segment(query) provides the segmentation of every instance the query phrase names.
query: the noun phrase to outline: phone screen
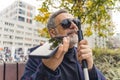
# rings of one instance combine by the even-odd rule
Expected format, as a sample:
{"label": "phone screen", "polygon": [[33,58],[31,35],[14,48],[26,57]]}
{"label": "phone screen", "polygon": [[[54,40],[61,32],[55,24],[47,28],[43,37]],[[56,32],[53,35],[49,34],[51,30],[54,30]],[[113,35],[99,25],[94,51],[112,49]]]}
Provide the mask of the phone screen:
{"label": "phone screen", "polygon": [[57,51],[59,46],[58,46],[61,42],[62,44],[63,37],[66,37],[64,36],[59,36],[61,37],[56,37],[52,39],[51,39],[47,42],[45,43],[41,46],[40,46],[29,54],[31,56],[35,56],[43,58],[48,58],[55,54]]}
{"label": "phone screen", "polygon": [[53,49],[55,50],[51,49],[51,45],[53,45],[48,42],[47,42],[45,43],[41,46],[40,46],[29,54],[31,56],[35,56],[43,58],[48,58],[55,54],[58,48],[58,46],[55,48]]}

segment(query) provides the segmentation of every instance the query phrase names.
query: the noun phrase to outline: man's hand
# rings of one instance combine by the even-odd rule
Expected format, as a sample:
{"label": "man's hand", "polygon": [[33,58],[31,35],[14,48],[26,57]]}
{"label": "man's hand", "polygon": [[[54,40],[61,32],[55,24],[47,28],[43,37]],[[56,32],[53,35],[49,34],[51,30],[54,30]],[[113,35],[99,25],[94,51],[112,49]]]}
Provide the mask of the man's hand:
{"label": "man's hand", "polygon": [[79,62],[81,63],[84,58],[86,60],[88,65],[88,69],[92,69],[93,65],[93,61],[92,52],[91,48],[88,46],[88,44],[87,40],[82,40],[78,43],[78,47],[77,50],[78,54],[77,57]]}
{"label": "man's hand", "polygon": [[64,37],[63,40],[63,44],[60,44],[58,50],[55,54],[56,55],[54,55],[48,59],[42,59],[43,64],[50,69],[54,71],[55,69],[56,71],[56,69],[61,63],[63,59],[65,54],[68,50],[69,46],[69,41],[70,41],[69,37]]}

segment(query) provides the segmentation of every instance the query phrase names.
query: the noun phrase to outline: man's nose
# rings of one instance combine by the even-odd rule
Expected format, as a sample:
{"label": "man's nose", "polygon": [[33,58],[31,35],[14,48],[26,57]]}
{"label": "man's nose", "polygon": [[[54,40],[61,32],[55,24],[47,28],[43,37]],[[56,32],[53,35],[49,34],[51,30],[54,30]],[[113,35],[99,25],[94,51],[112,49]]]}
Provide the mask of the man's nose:
{"label": "man's nose", "polygon": [[71,22],[70,30],[71,29],[78,29],[77,25],[73,22]]}

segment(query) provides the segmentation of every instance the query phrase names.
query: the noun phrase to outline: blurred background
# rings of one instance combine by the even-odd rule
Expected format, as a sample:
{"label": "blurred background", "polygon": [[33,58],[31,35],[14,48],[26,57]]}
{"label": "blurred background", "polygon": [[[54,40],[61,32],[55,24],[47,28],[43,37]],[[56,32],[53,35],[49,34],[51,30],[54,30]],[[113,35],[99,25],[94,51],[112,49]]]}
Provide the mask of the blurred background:
{"label": "blurred background", "polygon": [[16,63],[22,62],[26,62],[30,53],[29,49],[38,45],[44,44],[44,43],[49,41],[50,37],[47,30],[46,25],[49,16],[52,12],[62,8],[65,8],[76,17],[80,17],[81,19],[81,23],[84,36],[84,38],[88,40],[90,46],[93,50],[94,56],[94,61],[97,67],[103,72],[107,79],[108,80],[120,80],[120,11],[120,1],[118,0],[67,0],[19,0],[0,0],[0,51],[0,61],[1,63],[8,62],[18,62]]}

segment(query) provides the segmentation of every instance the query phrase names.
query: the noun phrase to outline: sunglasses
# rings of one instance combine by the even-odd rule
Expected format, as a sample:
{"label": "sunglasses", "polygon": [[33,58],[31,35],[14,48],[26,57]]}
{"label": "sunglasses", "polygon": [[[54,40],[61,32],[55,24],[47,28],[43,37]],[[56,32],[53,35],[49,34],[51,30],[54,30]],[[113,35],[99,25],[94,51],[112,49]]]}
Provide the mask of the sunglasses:
{"label": "sunglasses", "polygon": [[59,24],[56,26],[60,25],[65,29],[71,28],[70,27],[73,21],[74,24],[76,24],[76,26],[79,26],[80,22],[80,20],[76,18],[77,19],[66,19],[62,20],[60,24]]}

